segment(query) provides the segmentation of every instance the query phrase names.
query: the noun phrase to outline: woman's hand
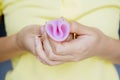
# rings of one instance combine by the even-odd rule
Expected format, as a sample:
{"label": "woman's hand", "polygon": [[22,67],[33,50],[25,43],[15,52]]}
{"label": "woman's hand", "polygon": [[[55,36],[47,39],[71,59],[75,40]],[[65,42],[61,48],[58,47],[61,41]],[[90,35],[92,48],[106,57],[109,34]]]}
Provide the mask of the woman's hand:
{"label": "woman's hand", "polygon": [[[61,58],[61,61],[65,62],[72,61],[79,61],[84,59],[87,58],[94,56],[104,56],[106,55],[109,41],[110,41],[108,37],[104,35],[101,31],[95,28],[88,27],[80,24],[76,22],[71,22],[70,25],[71,23],[70,29],[71,27],[71,33],[75,33],[77,34],[77,38],[76,39],[72,39],[68,41],[61,42],[57,42],[52,40],[49,38],[51,45],[52,48],[54,53],[57,53],[53,55],[66,56],[71,56],[67,58]],[[55,59],[58,60],[60,59]]]}

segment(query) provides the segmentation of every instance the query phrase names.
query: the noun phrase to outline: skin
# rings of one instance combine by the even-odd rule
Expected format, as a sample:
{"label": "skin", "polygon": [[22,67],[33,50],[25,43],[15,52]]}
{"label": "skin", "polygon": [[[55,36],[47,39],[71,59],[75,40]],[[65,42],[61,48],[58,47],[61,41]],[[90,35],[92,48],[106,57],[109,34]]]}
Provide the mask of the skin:
{"label": "skin", "polygon": [[[113,39],[105,35],[99,30],[95,28],[90,27],[83,25],[80,24],[76,22],[73,21],[69,24],[71,24],[71,31],[69,32],[78,34],[76,39],[71,39],[70,41],[66,42],[67,41],[63,42],[56,42],[52,40],[49,38],[48,38],[49,40],[54,53],[58,55],[69,56],[67,55],[72,56],[67,59],[62,59],[63,62],[76,61],[74,62],[79,61],[80,61],[87,58],[95,56],[101,57],[105,59],[107,59],[113,62],[113,63],[120,64],[120,48],[119,50],[120,45],[120,41],[118,40]],[[53,57],[54,59],[59,60],[56,58],[54,58],[54,54]]]}
{"label": "skin", "polygon": [[[13,35],[6,37],[1,37],[0,40],[0,62],[5,61],[12,58],[12,57],[24,54],[24,52],[28,52],[32,53],[44,64],[52,66],[55,65],[62,64],[66,62],[74,62],[82,60],[93,56],[98,56],[107,59],[111,60],[114,63],[120,64],[120,48],[119,50],[120,45],[120,41],[118,40],[113,39],[105,35],[99,30],[95,28],[87,27],[89,26],[82,25],[76,22],[72,21],[70,23],[70,28],[71,32],[67,40],[62,42],[56,42],[49,37],[46,33],[44,29],[44,26],[37,25],[33,25],[27,26],[17,33]],[[72,39],[71,33],[75,33],[77,34],[77,38],[76,39]]]}
{"label": "skin", "polygon": [[23,29],[19,32],[13,35],[5,37],[1,37],[0,40],[0,46],[1,44],[0,49],[1,47],[0,52],[0,62],[10,59],[13,57],[18,56],[16,55],[20,55],[26,52],[31,52],[35,55],[36,55],[35,52],[34,37],[36,36],[40,36],[40,32],[39,30],[40,26],[36,25],[30,25],[32,26],[28,26]]}

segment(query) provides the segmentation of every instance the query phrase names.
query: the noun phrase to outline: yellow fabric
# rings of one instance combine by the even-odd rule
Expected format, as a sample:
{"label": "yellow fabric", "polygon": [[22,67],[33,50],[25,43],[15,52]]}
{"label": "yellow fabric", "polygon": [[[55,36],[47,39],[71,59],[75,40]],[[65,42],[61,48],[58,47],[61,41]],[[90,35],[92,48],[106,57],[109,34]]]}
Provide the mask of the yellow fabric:
{"label": "yellow fabric", "polygon": [[2,14],[2,0],[0,0],[0,17]]}
{"label": "yellow fabric", "polygon": [[[10,35],[14,34],[27,25],[34,24],[45,24],[45,22],[56,18],[63,17],[67,18],[69,20],[75,20],[85,25],[92,26],[98,28],[102,31],[107,35],[113,38],[114,38],[118,39],[118,35],[119,19],[120,11],[119,13],[120,7],[120,0],[3,0],[3,12],[5,16],[5,22],[8,35]],[[44,65],[37,60],[34,56],[28,53],[26,53],[26,54],[13,59],[12,61],[14,69],[7,74],[6,79],[7,80],[119,80],[118,76],[113,64],[112,64],[108,61],[101,59],[97,57],[90,58],[79,62],[73,62],[51,67]]]}

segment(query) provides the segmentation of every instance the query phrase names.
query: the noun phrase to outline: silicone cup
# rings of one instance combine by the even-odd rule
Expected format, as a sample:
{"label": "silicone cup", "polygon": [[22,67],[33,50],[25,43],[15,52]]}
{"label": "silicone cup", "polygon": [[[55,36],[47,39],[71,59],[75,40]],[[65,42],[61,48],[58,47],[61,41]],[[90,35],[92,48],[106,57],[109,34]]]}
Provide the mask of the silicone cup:
{"label": "silicone cup", "polygon": [[50,21],[46,23],[45,29],[47,33],[53,40],[58,41],[64,41],[68,36],[70,32],[70,27],[68,26],[70,26],[68,22],[67,22],[63,19],[60,19],[56,20]]}

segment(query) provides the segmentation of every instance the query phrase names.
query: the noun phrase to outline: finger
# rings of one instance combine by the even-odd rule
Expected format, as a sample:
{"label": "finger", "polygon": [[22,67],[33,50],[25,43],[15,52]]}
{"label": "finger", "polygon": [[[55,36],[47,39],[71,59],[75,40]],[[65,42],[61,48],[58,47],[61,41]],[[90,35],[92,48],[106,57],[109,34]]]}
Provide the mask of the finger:
{"label": "finger", "polygon": [[70,32],[72,33],[76,33],[78,35],[83,35],[88,33],[89,31],[90,33],[89,27],[86,26],[74,21],[71,21],[70,24]]}
{"label": "finger", "polygon": [[43,60],[41,59],[39,55],[35,57],[42,63],[45,64],[48,64]]}
{"label": "finger", "polygon": [[49,60],[46,56],[44,51],[43,50],[41,40],[37,37],[35,37],[36,50],[36,53],[40,56],[38,58],[42,60],[41,62],[45,62],[44,63],[51,66],[60,64],[60,62],[52,61]]}
{"label": "finger", "polygon": [[58,55],[53,52],[53,49],[50,44],[46,33],[45,32],[45,36],[46,38],[44,40],[44,48],[46,52],[48,57],[50,60],[61,61],[63,62],[64,60],[64,62],[71,61],[71,59],[74,57],[70,55],[63,55],[65,56],[61,55]]}
{"label": "finger", "polygon": [[35,48],[34,53],[36,57],[41,63],[46,64],[48,64],[44,61],[45,60],[40,57],[43,57],[39,55],[37,49],[38,51],[38,44],[39,46],[38,41],[38,37],[36,35],[34,39],[35,44]]}
{"label": "finger", "polygon": [[[66,55],[62,48],[65,48],[67,46],[63,46],[64,42],[65,44],[67,40],[63,42],[57,42],[53,40],[49,37],[48,37],[47,41],[48,40],[50,45],[51,45],[52,50],[51,54],[53,54],[57,56],[57,55],[60,56],[58,55],[62,56],[66,56],[67,54]],[[70,37],[71,39],[71,36]],[[69,39],[68,38],[68,40],[69,40]],[[49,54],[48,53],[48,55],[49,55]],[[59,58],[58,57],[58,59],[59,59]]]}
{"label": "finger", "polygon": [[56,41],[55,44],[53,40],[50,41],[51,46],[52,44],[53,52],[55,52],[55,54],[64,56],[67,55],[73,55],[77,53],[78,52],[80,51],[77,51],[81,49],[80,45],[81,47],[80,43],[81,44],[79,39],[76,39],[72,40],[68,42],[57,43]]}

